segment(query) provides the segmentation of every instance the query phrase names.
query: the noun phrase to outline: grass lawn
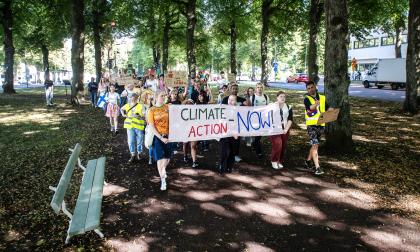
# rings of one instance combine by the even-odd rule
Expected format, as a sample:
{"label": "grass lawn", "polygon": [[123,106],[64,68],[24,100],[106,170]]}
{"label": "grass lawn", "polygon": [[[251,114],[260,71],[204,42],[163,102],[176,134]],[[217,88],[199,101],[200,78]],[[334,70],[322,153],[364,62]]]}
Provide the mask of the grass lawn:
{"label": "grass lawn", "polygon": [[[43,251],[76,250],[82,247],[88,250],[108,249],[95,234],[81,236],[68,246],[64,246],[64,238],[68,227],[67,216],[54,214],[49,204],[53,194],[47,186],[56,186],[69,156],[68,149],[79,143],[83,146],[80,158],[84,161],[104,155],[108,158],[106,170],[117,169],[110,160],[119,160],[127,150],[119,148],[115,145],[109,132],[108,121],[99,110],[86,105],[75,108],[67,104],[63,87],[55,90],[55,107],[49,109],[45,105],[44,90],[40,89],[21,89],[17,95],[0,95],[0,150],[2,154],[0,161],[0,250],[36,250]],[[382,209],[420,222],[420,117],[411,117],[400,113],[401,103],[385,102],[355,98],[351,98],[351,108],[354,151],[344,155],[338,155],[329,152],[321,146],[320,159],[325,171],[322,179],[340,186],[358,188],[380,201]],[[294,109],[295,123],[288,148],[286,167],[293,169],[301,166],[309,147],[304,123],[303,108],[303,92],[295,91],[287,91],[287,101]],[[78,192],[82,174],[80,170],[75,170],[67,200],[70,204],[69,209],[73,209]],[[266,89],[272,102],[278,89]],[[269,141],[264,140],[265,149],[269,149]]]}

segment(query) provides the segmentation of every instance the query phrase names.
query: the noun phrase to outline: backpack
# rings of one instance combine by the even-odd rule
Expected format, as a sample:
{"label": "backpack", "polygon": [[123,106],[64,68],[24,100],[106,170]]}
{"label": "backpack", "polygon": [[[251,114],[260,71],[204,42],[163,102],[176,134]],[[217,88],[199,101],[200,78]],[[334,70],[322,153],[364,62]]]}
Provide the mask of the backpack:
{"label": "backpack", "polygon": [[[268,98],[266,94],[263,94],[265,98],[266,104],[267,106],[268,104]],[[253,107],[254,105],[255,99],[255,95],[252,96],[252,101],[251,102]]]}

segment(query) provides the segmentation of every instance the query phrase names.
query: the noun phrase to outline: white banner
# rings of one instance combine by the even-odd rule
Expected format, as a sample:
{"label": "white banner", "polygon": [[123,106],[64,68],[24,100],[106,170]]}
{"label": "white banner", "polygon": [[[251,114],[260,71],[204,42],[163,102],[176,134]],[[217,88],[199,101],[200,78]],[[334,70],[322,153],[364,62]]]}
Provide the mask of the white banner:
{"label": "white banner", "polygon": [[217,105],[169,105],[169,142],[183,142],[216,139],[234,136],[264,136],[280,134],[283,132],[281,124],[281,119],[278,105],[272,104],[265,106],[254,107],[240,106],[232,106],[219,104]]}

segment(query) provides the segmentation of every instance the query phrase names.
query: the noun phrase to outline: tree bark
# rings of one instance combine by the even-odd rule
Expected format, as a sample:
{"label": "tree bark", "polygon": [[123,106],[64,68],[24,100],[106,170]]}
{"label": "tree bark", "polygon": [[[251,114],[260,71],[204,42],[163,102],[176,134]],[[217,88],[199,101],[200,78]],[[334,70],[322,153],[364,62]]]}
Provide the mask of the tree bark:
{"label": "tree bark", "polygon": [[418,95],[418,89],[420,85],[420,2],[417,0],[410,0],[409,3],[408,30],[408,42],[406,64],[406,96],[403,107],[403,110],[412,114],[418,114],[418,108],[420,103]]}
{"label": "tree bark", "polygon": [[50,75],[49,58],[49,51],[48,47],[44,44],[41,45],[42,56],[43,54],[43,59],[44,81],[49,80],[50,80]]}
{"label": "tree bark", "polygon": [[309,79],[314,82],[318,84],[319,78],[318,74],[319,68],[317,61],[317,38],[319,30],[321,18],[323,11],[323,1],[319,0],[311,0],[310,12],[309,19],[309,40],[307,60],[308,70]]}
{"label": "tree bark", "polygon": [[186,4],[186,8],[187,28],[186,34],[187,40],[187,57],[189,72],[189,76],[191,79],[195,78],[196,74],[196,67],[195,46],[195,41],[194,36],[195,28],[197,20],[196,11],[196,0],[189,0]]}
{"label": "tree bark", "polygon": [[167,72],[169,53],[169,34],[171,26],[171,23],[169,9],[168,7],[165,11],[165,23],[163,31],[162,51],[162,67],[163,73],[166,73]]}
{"label": "tree bark", "polygon": [[15,50],[13,44],[13,38],[12,33],[13,25],[12,2],[11,0],[4,0],[1,9],[2,15],[3,37],[5,60],[4,64],[5,70],[5,80],[3,86],[3,92],[10,94],[16,93],[14,86],[14,77],[13,73],[14,59],[14,54]]}
{"label": "tree bark", "polygon": [[153,54],[153,58],[154,66],[156,70],[157,71],[160,65],[160,51],[159,44],[156,42],[154,42],[154,45],[152,47]]}
{"label": "tree bark", "polygon": [[268,51],[268,46],[269,26],[270,10],[270,6],[272,2],[271,0],[263,0],[262,7],[262,21],[261,42],[261,81],[266,87],[267,85],[269,75],[268,68],[269,70]]}
{"label": "tree bark", "polygon": [[352,139],[351,123],[348,90],[350,82],[347,73],[349,35],[348,24],[348,15],[347,0],[325,0],[326,29],[325,60],[325,91],[327,102],[330,107],[342,109],[341,110],[337,121],[327,124],[326,129],[326,137],[327,149],[339,152],[347,152],[352,149],[353,144]]}
{"label": "tree bark", "polygon": [[77,104],[77,99],[78,92],[84,89],[83,83],[84,67],[84,42],[85,38],[84,31],[85,24],[83,12],[84,12],[84,0],[72,0],[72,17],[71,22],[72,36],[72,40],[71,59],[73,75],[72,81],[71,100],[72,104]]}
{"label": "tree bark", "polygon": [[235,74],[236,76],[237,72],[237,58],[236,60],[237,48],[236,46],[237,42],[237,37],[236,24],[234,20],[231,21],[230,30],[230,53],[230,63],[231,73]]}
{"label": "tree bark", "polygon": [[104,0],[96,0],[92,3],[93,7],[93,13],[92,11],[93,21],[92,25],[93,33],[94,46],[95,56],[95,62],[96,80],[99,84],[102,74],[102,58],[101,43],[102,45],[101,38],[101,23],[103,16],[103,10],[102,6],[106,5]]}

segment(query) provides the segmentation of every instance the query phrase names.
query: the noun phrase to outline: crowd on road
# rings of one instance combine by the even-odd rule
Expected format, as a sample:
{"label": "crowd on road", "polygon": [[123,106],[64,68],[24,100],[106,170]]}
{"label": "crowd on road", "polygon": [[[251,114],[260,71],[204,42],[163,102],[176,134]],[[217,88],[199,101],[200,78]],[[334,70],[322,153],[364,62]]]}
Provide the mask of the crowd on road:
{"label": "crowd on road", "polygon": [[[213,98],[212,90],[208,82],[209,76],[200,71],[196,78],[191,80],[189,85],[181,87],[166,87],[163,74],[156,78],[155,73],[150,73],[139,79],[136,84],[115,83],[104,77],[97,83],[93,77],[88,85],[92,106],[103,108],[105,116],[109,118],[110,130],[113,134],[118,134],[120,115],[124,118],[123,128],[127,129],[127,143],[130,154],[129,163],[139,160],[144,156],[148,156],[150,165],[156,163],[161,181],[161,190],[167,190],[167,180],[166,168],[175,152],[183,151],[185,164],[195,168],[200,167],[196,156],[200,152],[204,154],[209,151],[211,141],[192,141],[180,143],[172,143],[168,141],[169,133],[169,106],[182,104],[193,106],[204,104],[226,104],[230,106],[264,106],[270,104],[269,96],[264,93],[264,85],[260,83],[248,88],[243,96],[239,95],[238,85],[235,81],[227,82],[222,71],[221,77],[217,82],[217,98]],[[318,146],[325,125],[317,125],[318,118],[328,107],[324,96],[318,93],[316,84],[309,81],[306,85],[308,92],[304,98],[306,126],[311,146],[307,157],[304,161],[304,169],[313,172],[317,175],[324,174],[318,159]],[[233,165],[242,161],[240,149],[241,141],[254,150],[257,159],[263,159],[262,136],[242,137],[235,136],[218,139],[214,141],[219,149],[219,159],[217,167],[217,171],[221,174],[232,172]],[[273,169],[280,169],[284,168],[285,153],[293,121],[293,110],[291,105],[286,103],[286,92],[278,91],[274,102],[279,108],[281,121],[276,123],[281,124],[283,134],[269,136],[271,147],[270,161]],[[148,155],[144,155],[144,145],[148,148]],[[47,94],[47,103],[49,98]]]}

